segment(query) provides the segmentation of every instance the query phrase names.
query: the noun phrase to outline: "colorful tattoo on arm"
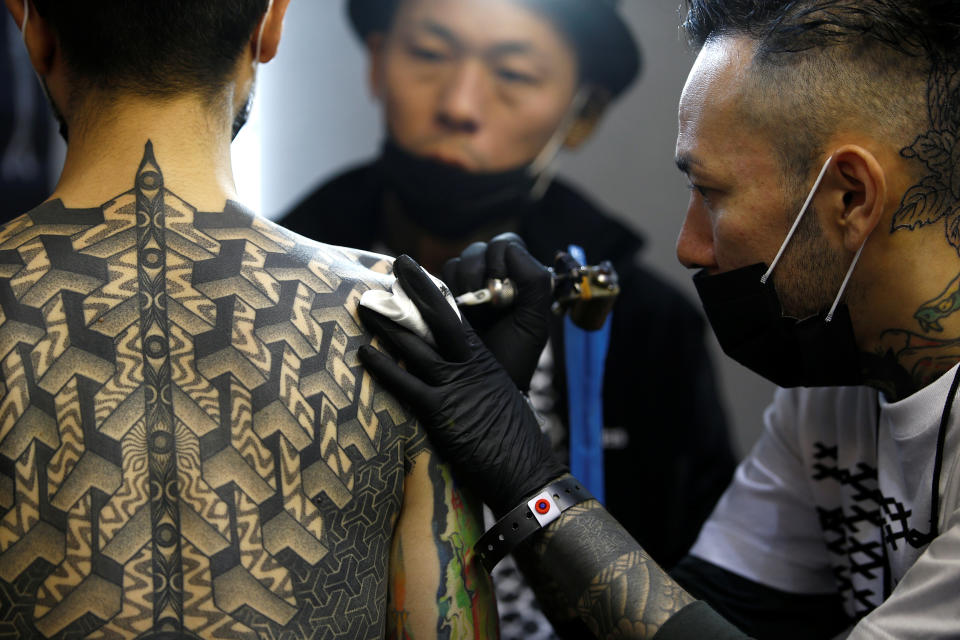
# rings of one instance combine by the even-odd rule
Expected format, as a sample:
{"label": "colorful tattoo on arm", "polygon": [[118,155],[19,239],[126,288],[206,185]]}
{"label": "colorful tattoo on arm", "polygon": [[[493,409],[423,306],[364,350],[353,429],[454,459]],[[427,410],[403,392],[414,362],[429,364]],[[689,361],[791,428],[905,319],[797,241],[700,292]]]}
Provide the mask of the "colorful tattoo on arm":
{"label": "colorful tattoo on arm", "polygon": [[397,534],[397,549],[392,558],[393,565],[392,570],[394,578],[391,582],[390,599],[388,609],[387,638],[391,640],[410,640],[414,639],[409,623],[410,612],[407,608],[406,595],[406,566],[404,558],[402,534]]}
{"label": "colorful tattoo on arm", "polygon": [[431,456],[430,475],[435,487],[442,488],[435,493],[434,528],[441,555],[441,583],[437,595],[439,609],[438,638],[499,638],[499,624],[491,580],[474,553],[473,546],[482,534],[483,521],[479,503],[464,495],[454,481],[448,465],[438,462]]}

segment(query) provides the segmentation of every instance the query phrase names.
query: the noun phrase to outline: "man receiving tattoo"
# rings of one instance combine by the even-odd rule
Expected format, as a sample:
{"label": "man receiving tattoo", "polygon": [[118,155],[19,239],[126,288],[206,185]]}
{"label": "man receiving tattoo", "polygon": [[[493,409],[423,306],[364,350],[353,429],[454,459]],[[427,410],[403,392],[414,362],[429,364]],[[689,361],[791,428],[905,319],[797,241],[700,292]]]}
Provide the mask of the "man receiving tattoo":
{"label": "man receiving tattoo", "polygon": [[[431,315],[435,334],[470,345],[469,358],[447,347],[443,366],[414,366],[428,361],[397,329],[371,317],[371,324],[398,346],[419,378],[400,370],[381,354],[362,348],[360,358],[406,397],[431,428],[431,435],[503,516],[500,528],[481,539],[480,552],[490,565],[507,547],[522,547],[530,571],[554,597],[546,600],[557,617],[576,615],[594,637],[740,638],[743,631],[757,638],[954,638],[960,636],[960,419],[956,405],[960,374],[960,79],[960,3],[942,0],[689,0],[684,28],[699,53],[680,99],[676,162],[691,182],[691,196],[678,244],[678,257],[691,269],[709,320],[726,354],[781,386],[764,416],[766,430],[738,471],[688,556],[667,576],[605,511],[568,479],[537,439],[536,420],[505,376],[471,377],[470,373],[510,354],[490,353],[448,313]],[[423,308],[442,309],[430,284],[400,261],[397,272]],[[476,407],[497,407],[493,418]]]}
{"label": "man receiving tattoo", "polygon": [[69,143],[60,183],[48,200],[0,229],[0,636],[7,638],[408,638],[496,637],[496,613],[489,582],[471,551],[481,528],[475,502],[463,494],[431,449],[420,426],[357,363],[356,350],[371,341],[355,317],[361,293],[391,287],[392,262],[377,255],[313,243],[256,216],[237,203],[228,150],[250,103],[257,65],[276,55],[288,0],[148,1],[6,0]]}

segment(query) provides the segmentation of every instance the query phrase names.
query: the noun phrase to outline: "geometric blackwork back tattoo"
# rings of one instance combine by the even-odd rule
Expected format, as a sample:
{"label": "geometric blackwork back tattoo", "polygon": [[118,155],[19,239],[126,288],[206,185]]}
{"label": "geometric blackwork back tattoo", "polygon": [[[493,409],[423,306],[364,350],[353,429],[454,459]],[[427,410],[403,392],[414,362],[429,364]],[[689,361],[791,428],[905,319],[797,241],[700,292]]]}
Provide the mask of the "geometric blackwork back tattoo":
{"label": "geometric blackwork back tattoo", "polygon": [[384,633],[388,560],[394,524],[401,509],[406,471],[426,444],[418,425],[359,367],[355,350],[370,340],[356,319],[357,300],[369,288],[389,288],[390,263],[375,255],[310,243],[230,202],[222,212],[199,212],[167,189],[149,142],[130,190],[98,208],[77,210],[51,200],[0,230],[0,636],[62,638],[195,637],[248,638],[375,637]]}

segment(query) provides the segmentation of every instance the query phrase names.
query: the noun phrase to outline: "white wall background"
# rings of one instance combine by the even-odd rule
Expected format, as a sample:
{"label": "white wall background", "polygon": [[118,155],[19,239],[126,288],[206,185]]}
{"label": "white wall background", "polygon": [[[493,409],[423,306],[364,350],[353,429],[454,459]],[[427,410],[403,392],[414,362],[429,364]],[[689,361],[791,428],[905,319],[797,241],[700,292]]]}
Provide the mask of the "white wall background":
{"label": "white wall background", "polygon": [[[276,218],[317,185],[345,167],[373,156],[379,146],[381,128],[378,109],[368,95],[364,53],[350,30],[345,15],[344,0],[292,0],[287,16],[284,37],[278,57],[260,70],[258,117],[252,129],[259,133],[261,187],[239,185],[268,217]],[[593,140],[575,154],[562,156],[561,173],[648,237],[648,262],[695,300],[690,274],[676,261],[674,247],[688,197],[685,181],[673,164],[677,101],[693,57],[679,31],[678,0],[621,0],[623,12],[641,43],[645,61],[643,77],[611,110]],[[714,344],[714,360],[739,451],[744,454],[759,433],[763,408],[771,397],[773,386],[725,357]]]}

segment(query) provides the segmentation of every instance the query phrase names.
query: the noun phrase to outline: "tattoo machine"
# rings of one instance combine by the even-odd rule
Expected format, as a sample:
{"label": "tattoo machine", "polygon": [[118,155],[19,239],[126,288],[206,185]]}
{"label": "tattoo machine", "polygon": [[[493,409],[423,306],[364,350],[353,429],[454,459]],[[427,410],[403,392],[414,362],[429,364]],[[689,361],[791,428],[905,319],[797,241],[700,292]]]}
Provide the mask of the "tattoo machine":
{"label": "tattoo machine", "polygon": [[[560,315],[569,311],[572,322],[582,329],[593,331],[602,327],[620,291],[617,273],[609,261],[604,261],[597,265],[587,266],[581,265],[568,253],[560,250],[556,255],[553,268],[548,269],[552,275],[553,303],[551,308],[555,314]],[[489,279],[486,288],[465,293],[456,298],[457,306],[469,306],[489,304],[495,307],[510,306],[515,300],[516,288],[510,279]]]}

